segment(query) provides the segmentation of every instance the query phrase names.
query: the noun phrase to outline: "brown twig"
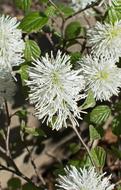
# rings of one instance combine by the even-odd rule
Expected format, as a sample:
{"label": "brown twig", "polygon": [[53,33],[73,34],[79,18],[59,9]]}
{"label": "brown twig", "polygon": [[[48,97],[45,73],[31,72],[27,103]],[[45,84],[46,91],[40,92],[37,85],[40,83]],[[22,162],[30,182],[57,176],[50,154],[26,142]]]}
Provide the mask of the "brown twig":
{"label": "brown twig", "polygon": [[31,161],[31,163],[37,176],[44,186],[46,183],[43,177],[42,176],[39,172],[37,168],[33,158],[31,152],[27,146],[26,145],[26,149],[30,157]]}
{"label": "brown twig", "polygon": [[[26,143],[24,136],[24,135],[22,132],[21,139],[25,146],[25,148],[27,151],[29,155],[31,162],[31,164],[38,178],[42,183],[44,186],[46,183],[44,179],[40,173],[39,172],[35,163],[31,152]],[[24,122],[24,121],[23,120],[23,122]]]}
{"label": "brown twig", "polygon": [[38,187],[30,180],[32,179],[30,179],[18,170],[14,170],[7,167],[1,164],[0,165],[0,170],[4,170],[12,173],[18,176],[19,177],[20,177],[32,185],[36,187]]}
{"label": "brown twig", "polygon": [[95,2],[86,6],[85,8],[80,10],[76,12],[72,15],[69,16],[65,19],[67,20],[83,12],[88,9],[98,5],[100,2],[100,0],[99,0]]}

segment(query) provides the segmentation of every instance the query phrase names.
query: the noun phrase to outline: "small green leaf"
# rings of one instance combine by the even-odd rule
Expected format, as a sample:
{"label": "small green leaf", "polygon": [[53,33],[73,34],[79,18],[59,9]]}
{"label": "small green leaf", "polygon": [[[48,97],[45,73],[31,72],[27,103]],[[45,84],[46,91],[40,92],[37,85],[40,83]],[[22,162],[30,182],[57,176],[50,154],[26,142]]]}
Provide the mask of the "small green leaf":
{"label": "small green leaf", "polygon": [[25,85],[25,80],[27,80],[29,75],[28,74],[28,64],[22,64],[18,72],[19,72],[19,73],[21,77],[23,86]]}
{"label": "small green leaf", "polygon": [[13,177],[15,178],[12,178],[7,182],[9,189],[14,190],[20,189],[21,187],[21,182],[19,178]]}
{"label": "small green leaf", "polygon": [[93,92],[91,90],[89,92],[88,90],[88,94],[87,97],[85,101],[82,105],[81,107],[83,110],[86,109],[94,107],[96,104],[96,103]]}
{"label": "small green leaf", "polygon": [[20,28],[24,31],[28,33],[35,32],[39,31],[47,22],[48,21],[48,17],[44,14],[39,12],[32,12],[30,13],[24,17],[19,26],[19,28]]}
{"label": "small green leaf", "polygon": [[[74,11],[71,7],[67,6],[65,6],[65,5],[61,3],[62,4],[59,4],[57,5],[59,9],[63,12],[65,18],[69,16],[73,15]],[[59,14],[58,12],[57,14]]]}
{"label": "small green leaf", "polygon": [[101,139],[101,136],[97,129],[92,125],[89,126],[90,140]]}
{"label": "small green leaf", "polygon": [[73,64],[77,63],[77,60],[78,62],[81,58],[81,53],[79,52],[73,52],[69,55],[71,55],[71,63]]}
{"label": "small green leaf", "polygon": [[33,57],[35,59],[39,58],[39,57],[41,53],[41,51],[38,45],[35,41],[31,40],[27,40],[25,43],[25,51],[24,52],[25,58],[27,61],[31,61]]}
{"label": "small green leaf", "polygon": [[36,137],[38,136],[42,136],[46,137],[46,134],[45,133],[42,129],[38,128],[31,128],[26,126],[25,125],[24,130],[27,134],[30,134]]}
{"label": "small green leaf", "polygon": [[102,105],[95,107],[90,114],[90,121],[95,124],[100,125],[105,122],[108,118],[110,116],[111,112],[110,108],[106,105]]}
{"label": "small green leaf", "polygon": [[17,115],[20,119],[25,120],[26,120],[27,116],[27,110],[26,109],[22,109],[18,111],[14,114]]}
{"label": "small green leaf", "polygon": [[80,33],[81,31],[81,26],[79,22],[78,21],[74,21],[69,24],[67,26],[65,30],[65,39],[68,40],[76,38]]}

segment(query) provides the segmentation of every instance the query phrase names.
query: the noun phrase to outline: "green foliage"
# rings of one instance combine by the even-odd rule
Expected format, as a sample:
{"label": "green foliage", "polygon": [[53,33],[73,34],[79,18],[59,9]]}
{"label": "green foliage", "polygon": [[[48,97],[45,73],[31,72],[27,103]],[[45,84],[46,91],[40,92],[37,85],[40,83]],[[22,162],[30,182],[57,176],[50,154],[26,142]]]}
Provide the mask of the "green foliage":
{"label": "green foliage", "polygon": [[13,0],[17,7],[25,11],[26,12],[29,10],[32,2],[32,0]]}
{"label": "green foliage", "polygon": [[94,107],[96,104],[96,103],[93,92],[90,90],[89,89],[86,100],[85,101],[82,105],[81,108],[82,110]]}
{"label": "green foliage", "polygon": [[28,78],[28,65],[29,64],[25,63],[23,64],[22,64],[18,72],[20,75],[22,80],[22,84],[24,87],[25,83],[25,80],[29,79]]}
{"label": "green foliage", "polygon": [[[97,168],[101,171],[103,168],[105,164],[106,157],[106,153],[104,149],[102,147],[98,146],[96,147],[90,150],[92,151],[90,151],[91,157],[92,157],[95,164]],[[92,164],[88,155],[84,158],[83,163],[85,164],[83,165],[91,166]]]}
{"label": "green foliage", "polygon": [[97,128],[92,125],[89,126],[90,140],[101,139],[101,135],[98,129],[95,129]]}
{"label": "green foliage", "polygon": [[68,165],[72,165],[76,167],[77,168],[83,167],[84,165],[82,161],[80,160],[76,160],[72,159],[74,160],[69,160],[68,163]]}
{"label": "green foliage", "polygon": [[51,17],[55,15],[56,11],[55,7],[51,5],[50,7],[49,5],[45,11],[45,14],[49,17]]}
{"label": "green foliage", "polygon": [[103,169],[103,168],[105,164],[106,154],[105,150],[101,147],[98,146],[96,147],[93,149],[92,148],[90,152],[91,154],[93,159],[96,165],[99,169]]}
{"label": "green foliage", "polygon": [[38,45],[35,41],[31,40],[26,40],[25,45],[25,49],[24,54],[26,61],[32,61],[33,58],[36,59],[40,57],[41,51]]}
{"label": "green foliage", "polygon": [[74,52],[70,54],[71,58],[71,62],[73,65],[78,61],[81,59],[81,55],[80,52]]}
{"label": "green foliage", "polygon": [[121,0],[116,0],[118,1],[112,2],[112,6],[109,6],[107,12],[106,21],[110,22],[108,23],[113,23],[113,24],[117,21],[121,19]]}
{"label": "green foliage", "polygon": [[16,190],[20,188],[21,186],[21,180],[19,178],[13,177],[15,178],[11,178],[7,183],[9,189],[10,187],[10,190]]}
{"label": "green foliage", "polygon": [[41,189],[36,187],[32,185],[27,183],[28,184],[26,184],[22,186],[22,190],[41,190]]}
{"label": "green foliage", "polygon": [[81,26],[79,22],[78,21],[74,21],[69,24],[67,26],[65,30],[65,39],[68,40],[76,38],[80,33],[81,31]]}
{"label": "green foliage", "polygon": [[[61,10],[64,15],[65,19],[66,18],[70,16],[74,13],[74,11],[71,7],[67,6],[66,6],[63,4],[58,4],[58,8]],[[58,12],[57,14],[59,14]]]}
{"label": "green foliage", "polygon": [[17,115],[18,116],[20,120],[24,120],[24,122],[27,118],[27,110],[23,108],[23,109],[20,110],[15,113],[15,115]]}
{"label": "green foliage", "polygon": [[24,32],[30,33],[39,31],[48,21],[48,17],[43,13],[38,12],[36,11],[37,12],[32,12],[26,15],[21,22],[19,26]]}
{"label": "green foliage", "polygon": [[96,106],[92,111],[90,114],[90,121],[95,124],[97,125],[101,125],[103,123],[107,120],[111,113],[111,111],[109,107],[110,106],[104,105],[98,105],[100,106]]}
{"label": "green foliage", "polygon": [[34,128],[31,127],[31,128],[25,125],[22,125],[21,128],[24,132],[31,135],[36,137],[40,136],[44,137],[42,136],[46,137],[46,135],[44,131],[40,128],[36,128],[32,127]]}

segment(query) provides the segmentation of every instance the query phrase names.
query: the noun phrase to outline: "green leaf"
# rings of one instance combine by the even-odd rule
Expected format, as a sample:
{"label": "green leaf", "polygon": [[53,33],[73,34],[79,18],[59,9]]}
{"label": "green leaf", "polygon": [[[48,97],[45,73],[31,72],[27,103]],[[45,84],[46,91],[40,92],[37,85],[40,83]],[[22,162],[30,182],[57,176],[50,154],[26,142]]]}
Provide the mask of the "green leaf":
{"label": "green leaf", "polygon": [[26,109],[22,109],[20,110],[15,113],[19,118],[19,119],[26,120],[27,116],[27,110]]}
{"label": "green leaf", "polygon": [[90,114],[90,121],[95,124],[100,125],[105,122],[108,118],[110,116],[111,112],[110,108],[106,105],[102,105],[95,107]]}
{"label": "green leaf", "polygon": [[97,129],[92,125],[89,126],[90,140],[101,139],[101,136]]}
{"label": "green leaf", "polygon": [[49,17],[51,17],[55,15],[56,9],[55,7],[51,5],[50,7],[49,5],[45,11],[45,14]]}
{"label": "green leaf", "polygon": [[20,28],[24,31],[28,33],[35,32],[39,31],[47,22],[48,21],[48,17],[44,14],[39,12],[32,12],[30,13],[24,17],[19,26],[19,28]]}
{"label": "green leaf", "polygon": [[80,33],[81,31],[81,26],[79,22],[78,21],[74,21],[69,24],[67,26],[65,30],[65,39],[68,40],[76,38]]}
{"label": "green leaf", "polygon": [[81,161],[83,160],[69,160],[68,163],[68,165],[72,165],[76,167],[77,168],[83,167],[82,166],[82,162]]}
{"label": "green leaf", "polygon": [[77,63],[77,60],[78,62],[81,58],[81,56],[80,52],[73,52],[69,55],[71,55],[71,63],[73,64]]}
{"label": "green leaf", "polygon": [[84,103],[82,104],[81,109],[84,109],[82,110],[94,107],[96,104],[96,103],[93,92],[91,90],[87,92],[89,93],[88,94],[86,99]]}
{"label": "green leaf", "polygon": [[28,184],[24,184],[22,187],[22,190],[41,190],[41,188],[38,188],[32,185],[27,183]]}
{"label": "green leaf", "polygon": [[101,147],[98,146],[96,147],[93,149],[92,148],[90,152],[92,157],[93,158],[96,165],[99,169],[103,169],[103,168],[105,164],[106,154],[105,150]]}
{"label": "green leaf", "polygon": [[21,188],[21,182],[19,178],[13,177],[15,178],[10,179],[7,183],[9,188],[12,190],[16,190]]}
{"label": "green leaf", "polygon": [[14,2],[18,8],[23,9],[21,10],[28,11],[29,10],[32,2],[32,0],[14,0]]}
{"label": "green leaf", "polygon": [[[59,9],[63,12],[65,18],[72,15],[74,12],[74,10],[72,8],[61,3],[62,4],[59,4],[57,5]],[[58,14],[58,13],[57,12],[57,14]]]}
{"label": "green leaf", "polygon": [[[105,150],[101,147],[98,146],[96,147],[95,148],[90,150],[91,157],[92,157],[95,164],[99,171],[102,171],[103,167],[104,167],[106,158],[106,154]],[[92,166],[92,163],[88,154],[84,154],[86,155],[82,158],[84,159],[81,159],[81,164],[80,164],[83,168],[83,166],[87,167]]]}
{"label": "green leaf", "polygon": [[29,76],[28,73],[28,64],[22,64],[18,72],[20,74],[22,81],[23,87],[25,84],[25,80],[27,80]]}
{"label": "green leaf", "polygon": [[113,1],[111,7],[110,5],[107,11],[107,15],[106,20],[107,21],[111,23],[115,23],[117,21],[121,19],[121,0],[116,0],[114,3]]}
{"label": "green leaf", "polygon": [[36,59],[39,58],[39,57],[41,53],[41,51],[38,45],[35,41],[31,40],[27,40],[25,43],[25,52],[24,50],[25,59],[28,61],[32,61],[32,58]]}
{"label": "green leaf", "polygon": [[[38,137],[38,136],[43,136],[46,137],[46,135],[45,132],[41,129],[40,128],[30,128],[30,127],[24,126],[24,128],[23,128],[26,133],[29,134],[33,135],[33,136]],[[22,126],[23,127],[23,126]]]}

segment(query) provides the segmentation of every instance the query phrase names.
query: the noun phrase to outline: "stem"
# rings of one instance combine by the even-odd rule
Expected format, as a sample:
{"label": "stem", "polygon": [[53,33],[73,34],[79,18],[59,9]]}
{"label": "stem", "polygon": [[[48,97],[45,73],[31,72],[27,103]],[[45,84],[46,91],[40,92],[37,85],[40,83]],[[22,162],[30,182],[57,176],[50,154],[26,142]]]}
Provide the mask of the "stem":
{"label": "stem", "polygon": [[44,186],[46,184],[43,178],[39,173],[35,163],[32,156],[30,151],[28,147],[26,145],[26,149],[29,154],[31,161],[31,163],[34,169],[37,176]]}
{"label": "stem", "polygon": [[4,170],[12,173],[18,176],[19,177],[20,177],[32,185],[36,187],[39,187],[35,185],[31,180],[32,179],[30,179],[22,173],[19,171],[18,170],[16,171],[5,166],[1,164],[0,165],[0,170]]}
{"label": "stem", "polygon": [[[8,105],[6,99],[4,98],[5,109],[6,113],[7,121],[7,129],[6,133],[5,138],[4,137],[6,147],[6,151],[3,151],[3,149],[0,149],[4,155],[5,154],[6,154],[6,158],[8,162],[9,163],[13,166],[14,170],[7,167],[1,164],[0,165],[1,168],[0,169],[8,171],[13,173],[27,181],[29,183],[35,186],[36,187],[37,187],[31,180],[30,178],[29,178],[21,172],[12,158],[10,151],[9,145],[10,141],[10,131],[11,117],[9,113]],[[33,164],[34,166],[34,163],[35,162],[31,161]]]}
{"label": "stem", "polygon": [[[23,133],[21,133],[21,139],[24,145],[25,145],[25,148],[27,151],[29,155],[31,161],[31,164],[37,176],[44,186],[46,184],[42,176],[38,171],[37,167],[32,156],[32,154],[26,143],[25,137]],[[24,122],[24,121],[23,121]],[[25,123],[24,124],[25,124]]]}
{"label": "stem", "polygon": [[6,99],[4,98],[5,109],[6,111],[7,122],[7,126],[6,139],[5,143],[6,145],[6,155],[9,156],[10,156],[9,142],[10,140],[10,117],[9,113],[8,106]]}
{"label": "stem", "polygon": [[83,9],[80,10],[76,12],[72,15],[68,16],[66,19],[67,20],[79,14],[80,13],[81,13],[88,9],[93,7],[94,6],[98,5],[100,2],[100,0],[96,1],[98,2],[94,2],[88,5]]}
{"label": "stem", "polygon": [[91,162],[93,166],[97,168],[95,163],[90,153],[90,150],[89,149],[83,140],[76,127],[72,127],[79,139],[82,144],[86,150],[89,156]]}
{"label": "stem", "polygon": [[56,5],[52,0],[48,0],[49,3],[54,7],[55,7],[56,10],[58,10],[63,20],[65,20],[63,13]]}

